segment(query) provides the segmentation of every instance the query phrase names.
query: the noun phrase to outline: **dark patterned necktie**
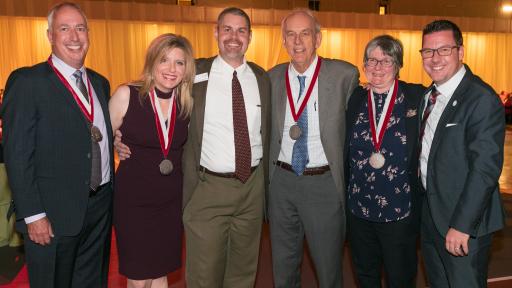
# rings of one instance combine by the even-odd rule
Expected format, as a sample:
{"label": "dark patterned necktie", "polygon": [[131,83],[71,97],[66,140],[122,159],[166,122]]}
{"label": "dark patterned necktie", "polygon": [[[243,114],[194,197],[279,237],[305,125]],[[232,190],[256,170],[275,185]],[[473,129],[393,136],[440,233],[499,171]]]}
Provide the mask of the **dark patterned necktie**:
{"label": "dark patterned necktie", "polygon": [[234,136],[235,152],[235,176],[244,184],[249,178],[251,174],[251,149],[248,131],[248,128],[246,112],[243,95],[240,83],[237,77],[236,69],[233,73],[232,84],[232,107]]}
{"label": "dark patterned necktie", "polygon": [[[90,185],[89,185],[92,190],[96,190],[98,186],[100,186],[102,180],[101,161],[101,150],[99,144],[92,139],[91,156],[91,170]],[[89,104],[89,99],[87,90],[84,82],[82,77],[82,73],[80,70],[76,70],[73,75],[76,79],[76,84],[78,88],[84,97]],[[89,131],[91,128],[92,123],[88,123]]]}
{"label": "dark patterned necktie", "polygon": [[80,91],[88,103],[89,101],[89,99],[87,90],[84,82],[82,77],[82,73],[80,70],[76,70],[73,74],[74,78],[75,76],[76,85]]}
{"label": "dark patterned necktie", "polygon": [[[428,117],[432,111],[434,106],[436,102],[437,97],[441,94],[440,93],[434,86],[432,90],[428,99],[426,107],[423,113],[423,115],[420,130],[420,147],[422,146],[421,145],[425,129]],[[421,149],[420,152],[421,154]]]}
{"label": "dark patterned necktie", "polygon": [[[309,161],[307,141],[308,135],[308,115],[307,102],[306,105],[298,120],[297,124],[301,130],[301,136],[295,142],[293,148],[291,165],[293,169],[297,175],[302,175],[304,171],[306,166]],[[298,99],[299,101],[305,89],[305,80],[306,76],[297,76],[300,84],[299,95]]]}

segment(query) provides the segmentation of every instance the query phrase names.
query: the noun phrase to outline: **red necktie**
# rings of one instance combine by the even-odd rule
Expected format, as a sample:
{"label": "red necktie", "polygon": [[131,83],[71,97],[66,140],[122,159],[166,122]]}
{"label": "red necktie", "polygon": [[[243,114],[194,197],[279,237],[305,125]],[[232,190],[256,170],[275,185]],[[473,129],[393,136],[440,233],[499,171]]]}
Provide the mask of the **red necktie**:
{"label": "red necktie", "polygon": [[423,114],[420,131],[420,148],[421,146],[422,140],[424,133],[424,132],[426,125],[427,120],[436,102],[436,98],[440,95],[440,93],[434,86],[432,90],[428,99],[426,107]]}
{"label": "red necktie", "polygon": [[248,131],[247,119],[243,95],[240,83],[237,77],[236,69],[233,73],[232,84],[232,107],[234,136],[235,152],[235,176],[244,184],[249,178],[251,174],[251,149]]}

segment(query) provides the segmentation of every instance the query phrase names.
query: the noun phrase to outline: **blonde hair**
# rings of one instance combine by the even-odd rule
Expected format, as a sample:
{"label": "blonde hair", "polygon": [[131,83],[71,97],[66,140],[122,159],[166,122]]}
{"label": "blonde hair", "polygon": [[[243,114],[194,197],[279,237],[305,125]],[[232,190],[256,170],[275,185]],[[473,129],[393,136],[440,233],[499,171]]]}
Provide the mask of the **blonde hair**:
{"label": "blonde hair", "polygon": [[177,103],[179,103],[181,110],[180,117],[185,118],[189,116],[192,110],[193,103],[192,92],[193,79],[195,75],[195,64],[193,52],[190,42],[183,36],[170,33],[166,33],[155,38],[150,44],[147,50],[143,70],[140,79],[131,83],[132,85],[139,86],[139,98],[142,104],[150,91],[155,88],[154,77],[154,71],[156,67],[165,54],[172,49],[177,48],[181,49],[185,55],[185,72],[182,80],[176,88]]}

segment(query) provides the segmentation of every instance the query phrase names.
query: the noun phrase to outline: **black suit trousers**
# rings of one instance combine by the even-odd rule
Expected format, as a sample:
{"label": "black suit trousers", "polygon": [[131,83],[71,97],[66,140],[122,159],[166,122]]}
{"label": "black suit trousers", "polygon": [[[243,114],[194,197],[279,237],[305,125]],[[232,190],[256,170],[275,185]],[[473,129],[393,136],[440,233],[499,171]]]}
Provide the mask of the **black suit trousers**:
{"label": "black suit trousers", "polygon": [[86,215],[82,229],[77,236],[58,236],[58,231],[54,231],[56,235],[49,245],[42,246],[29,240],[28,235],[25,235],[26,258],[29,277],[30,287],[35,288],[92,288],[107,287],[108,277],[112,218],[111,214],[112,200],[112,190],[111,185],[107,185],[95,195],[89,198]]}
{"label": "black suit trousers", "polygon": [[469,253],[467,256],[457,257],[450,254],[445,247],[445,237],[439,233],[432,219],[432,216],[426,198],[423,202],[421,232],[421,238],[422,252],[427,276],[430,287],[437,288],[451,287],[454,288],[462,287],[467,288],[473,287],[478,288],[487,287],[487,275],[490,250],[492,239],[492,234],[488,234],[477,238],[470,238],[469,243]]}

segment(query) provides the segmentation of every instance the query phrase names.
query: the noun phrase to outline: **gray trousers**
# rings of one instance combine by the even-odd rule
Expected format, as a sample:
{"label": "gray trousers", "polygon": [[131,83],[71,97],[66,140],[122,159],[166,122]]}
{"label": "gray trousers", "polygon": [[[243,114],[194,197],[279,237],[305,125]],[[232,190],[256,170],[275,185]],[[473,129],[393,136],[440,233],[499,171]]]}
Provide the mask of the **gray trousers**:
{"label": "gray trousers", "polygon": [[305,236],[315,268],[320,288],[335,287],[342,287],[342,266],[343,248],[345,237],[345,219],[344,208],[330,171],[321,175],[309,176],[297,176],[291,172],[277,167],[272,179],[270,186],[269,206],[270,228],[274,282],[276,288],[283,287],[289,288],[301,286],[300,268],[303,252],[303,241]]}

